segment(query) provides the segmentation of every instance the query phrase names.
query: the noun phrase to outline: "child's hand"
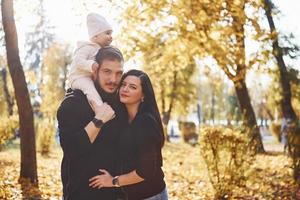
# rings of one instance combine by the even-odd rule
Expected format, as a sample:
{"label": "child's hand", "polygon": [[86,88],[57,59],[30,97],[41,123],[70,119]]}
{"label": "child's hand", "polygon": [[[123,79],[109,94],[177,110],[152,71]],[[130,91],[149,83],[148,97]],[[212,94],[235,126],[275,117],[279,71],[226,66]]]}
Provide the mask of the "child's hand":
{"label": "child's hand", "polygon": [[93,63],[92,68],[92,73],[95,73],[99,67],[98,63],[94,62],[96,63]]}
{"label": "child's hand", "polygon": [[101,105],[96,104],[95,101],[91,100],[91,105],[95,113],[95,117],[98,119],[100,119],[105,123],[110,120],[114,118],[115,117],[115,113],[113,109],[106,103],[101,104]]}

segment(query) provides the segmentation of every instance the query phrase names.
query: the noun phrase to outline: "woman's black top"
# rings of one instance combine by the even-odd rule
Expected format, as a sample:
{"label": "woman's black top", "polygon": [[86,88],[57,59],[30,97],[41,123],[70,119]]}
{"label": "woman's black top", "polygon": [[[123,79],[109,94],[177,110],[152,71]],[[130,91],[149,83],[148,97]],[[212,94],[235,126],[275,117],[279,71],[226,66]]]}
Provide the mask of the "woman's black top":
{"label": "woman's black top", "polygon": [[126,174],[136,169],[137,174],[145,180],[139,183],[122,187],[127,196],[128,200],[139,200],[153,196],[163,191],[165,187],[164,176],[162,169],[161,138],[161,132],[158,124],[153,116],[149,113],[138,113],[135,118],[130,124],[123,117],[122,126],[122,131],[120,135],[119,145],[118,146],[120,166],[120,174]]}

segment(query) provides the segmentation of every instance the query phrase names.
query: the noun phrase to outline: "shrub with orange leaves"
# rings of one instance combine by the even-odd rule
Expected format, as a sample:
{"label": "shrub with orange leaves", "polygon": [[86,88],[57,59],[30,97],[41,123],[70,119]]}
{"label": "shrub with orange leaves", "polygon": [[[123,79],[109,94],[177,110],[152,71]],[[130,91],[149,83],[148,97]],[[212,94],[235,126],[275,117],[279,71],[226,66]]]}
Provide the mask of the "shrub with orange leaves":
{"label": "shrub with orange leaves", "polygon": [[243,134],[240,130],[236,130],[227,128],[217,127],[205,127],[201,129],[200,140],[200,147],[203,158],[206,164],[208,169],[209,177],[211,183],[214,188],[215,192],[215,199],[225,199],[230,198],[234,189],[244,187],[248,176],[250,173],[250,167],[254,160],[254,152],[250,146],[250,142],[245,133]]}

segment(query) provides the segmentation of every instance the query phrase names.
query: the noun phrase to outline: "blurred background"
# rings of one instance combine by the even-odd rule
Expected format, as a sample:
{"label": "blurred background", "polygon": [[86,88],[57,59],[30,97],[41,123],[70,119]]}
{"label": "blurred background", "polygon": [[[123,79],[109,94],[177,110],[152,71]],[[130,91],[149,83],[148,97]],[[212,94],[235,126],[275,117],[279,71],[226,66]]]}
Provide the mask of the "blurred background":
{"label": "blurred background", "polygon": [[[50,155],[58,149],[59,144],[56,119],[56,112],[66,90],[66,78],[77,41],[88,40],[86,21],[86,15],[90,12],[98,13],[106,17],[113,27],[113,45],[121,49],[125,56],[125,71],[132,68],[141,69],[148,73],[154,86],[155,93],[165,128],[164,130],[171,149],[176,147],[171,145],[185,143],[195,146],[199,145],[202,136],[210,131],[204,128],[222,127],[223,132],[227,127],[233,130],[246,128],[239,134],[256,142],[251,144],[256,153],[272,151],[283,153],[288,142],[294,145],[292,136],[299,135],[300,97],[300,59],[299,55],[300,35],[299,15],[300,1],[296,0],[261,0],[162,0],[158,1],[138,0],[109,0],[105,1],[93,0],[34,0],[28,1],[14,0],[14,14],[17,36],[12,39],[17,40],[20,59],[28,90],[34,118],[34,128],[37,150],[42,155]],[[13,81],[9,71],[3,23],[0,24],[0,149],[4,152],[13,147],[19,149],[20,137],[19,116],[14,87],[18,80]],[[291,138],[282,141],[288,122],[296,123],[295,128],[288,131]],[[289,153],[294,161],[298,159],[300,153],[291,147]],[[294,172],[288,172],[296,181],[300,163],[297,168],[293,165]],[[192,147],[183,146],[184,152],[190,151]],[[2,22],[5,9],[2,2]],[[198,199],[186,196],[178,199]],[[173,197],[179,196],[175,191]],[[56,162],[60,162],[58,155]],[[53,182],[59,184],[58,179]],[[33,145],[29,141],[28,146]]]}

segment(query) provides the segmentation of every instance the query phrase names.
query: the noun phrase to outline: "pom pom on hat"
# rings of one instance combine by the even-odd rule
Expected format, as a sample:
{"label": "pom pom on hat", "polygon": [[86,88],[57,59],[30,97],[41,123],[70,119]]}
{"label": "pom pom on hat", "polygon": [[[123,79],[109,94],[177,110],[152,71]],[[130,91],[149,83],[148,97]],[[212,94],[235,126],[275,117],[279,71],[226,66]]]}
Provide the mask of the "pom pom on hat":
{"label": "pom pom on hat", "polygon": [[87,16],[87,25],[89,37],[90,39],[95,36],[99,34],[112,29],[111,25],[108,23],[104,17],[98,14],[94,13],[89,13]]}

